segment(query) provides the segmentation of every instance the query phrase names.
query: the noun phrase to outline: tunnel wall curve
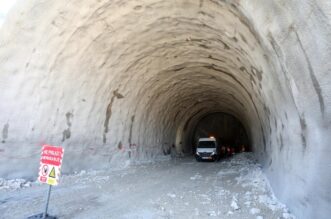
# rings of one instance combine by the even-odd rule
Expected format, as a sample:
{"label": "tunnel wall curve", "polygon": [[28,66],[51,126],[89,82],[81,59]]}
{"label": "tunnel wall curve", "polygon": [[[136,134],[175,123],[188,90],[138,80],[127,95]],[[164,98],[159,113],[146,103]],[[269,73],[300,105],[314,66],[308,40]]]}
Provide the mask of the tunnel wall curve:
{"label": "tunnel wall curve", "polygon": [[49,1],[29,0],[20,3],[9,15],[0,33],[0,126],[2,130],[0,149],[0,176],[5,178],[24,177],[36,177],[41,145],[45,143],[65,146],[65,159],[63,171],[67,173],[83,169],[113,168],[125,166],[130,162],[152,160],[160,156],[177,153],[182,149],[177,136],[191,128],[201,115],[219,111],[234,115],[243,123],[252,142],[252,149],[267,174],[276,195],[300,218],[327,218],[330,213],[330,146],[331,117],[330,34],[330,16],[331,5],[326,1],[299,0],[295,1],[239,1],[156,1],[131,1]]}

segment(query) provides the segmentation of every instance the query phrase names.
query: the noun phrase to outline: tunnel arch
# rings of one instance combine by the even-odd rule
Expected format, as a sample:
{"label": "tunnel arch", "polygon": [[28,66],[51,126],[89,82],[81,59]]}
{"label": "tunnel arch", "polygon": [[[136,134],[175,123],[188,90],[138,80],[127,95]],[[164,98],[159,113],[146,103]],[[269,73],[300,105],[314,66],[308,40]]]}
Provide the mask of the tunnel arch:
{"label": "tunnel arch", "polygon": [[[209,75],[208,73],[193,73],[194,68],[199,70],[199,67],[195,66],[192,68],[186,68],[179,71],[177,73],[174,77],[178,79],[171,79],[172,75],[166,80],[164,80],[164,86],[167,87],[173,83],[181,87],[177,89],[175,85],[170,88],[172,89],[159,87],[158,88],[163,94],[165,90],[170,90],[167,95],[175,99],[172,103],[167,106],[167,104],[157,103],[151,98],[153,104],[162,106],[166,106],[171,109],[174,108],[173,117],[168,120],[174,121],[179,118],[181,118],[181,111],[176,109],[176,104],[188,109],[185,109],[183,114],[193,114],[205,108],[208,111],[212,110],[226,109],[225,105],[230,105],[232,97],[238,102],[238,98],[243,100],[238,103],[233,105],[232,108],[228,106],[228,111],[232,112],[236,109],[240,109],[239,103],[242,107],[244,102],[247,106],[247,102],[242,96],[235,99],[233,95],[238,96],[238,92],[232,95],[231,98],[225,97],[229,95],[220,95],[223,91],[231,94],[231,90],[237,86],[236,83],[228,81],[233,79],[231,77],[227,80],[221,75],[213,74]],[[187,130],[186,119],[181,119],[180,124],[177,132],[179,136],[177,137],[176,144],[177,146],[184,140],[180,137],[185,128]],[[185,94],[185,90],[190,92],[188,98],[187,95],[182,98],[178,98],[176,102],[176,94]],[[156,96],[162,96],[156,91],[151,91]],[[217,82],[210,82],[210,77]],[[168,99],[162,98],[166,102],[171,102]],[[167,109],[162,112],[168,112],[171,110]],[[161,115],[156,118],[165,118]],[[176,151],[182,151],[179,147]],[[247,100],[250,96],[246,94]],[[196,102],[195,99],[202,99]],[[222,96],[220,101],[218,96]],[[197,109],[192,111],[195,106]],[[188,88],[184,87],[188,84]],[[184,73],[179,73],[184,70]],[[219,86],[220,83],[223,86]],[[151,112],[148,109],[147,112]]]}
{"label": "tunnel arch", "polygon": [[[330,213],[327,209],[330,201],[327,196],[331,179],[328,167],[331,115],[330,105],[331,79],[329,74],[330,44],[330,5],[324,1],[214,1],[163,1],[153,0],[105,1],[49,1],[29,0],[21,3],[12,11],[2,28],[0,38],[0,86],[2,91],[0,95],[0,125],[2,125],[1,164],[0,172],[3,177],[33,177],[38,164],[39,144],[48,143],[63,145],[70,160],[62,169],[68,173],[85,168],[112,168],[126,165],[127,161],[152,160],[161,155],[169,153],[172,144],[181,142],[175,139],[187,125],[206,113],[221,111],[235,115],[248,128],[253,150],[268,176],[275,192],[300,218],[322,218]],[[205,109],[206,104],[211,106]]]}

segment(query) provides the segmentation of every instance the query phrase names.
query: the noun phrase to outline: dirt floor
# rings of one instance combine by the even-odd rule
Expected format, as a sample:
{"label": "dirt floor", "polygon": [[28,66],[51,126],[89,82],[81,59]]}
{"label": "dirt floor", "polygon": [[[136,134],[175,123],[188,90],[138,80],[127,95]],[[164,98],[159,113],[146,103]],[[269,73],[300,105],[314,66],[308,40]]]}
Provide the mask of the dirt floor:
{"label": "dirt floor", "polygon": [[[108,171],[93,171],[89,172],[83,171],[77,174],[62,176],[60,185],[53,188],[49,208],[49,213],[61,219],[84,218],[88,219],[95,218],[203,218],[268,219],[294,218],[283,204],[279,203],[273,195],[270,189],[269,184],[261,170],[260,166],[256,163],[251,153],[243,153],[218,162],[197,162],[191,157],[133,166],[124,170]],[[48,186],[37,183],[24,183],[16,180],[11,183],[3,181],[0,187],[0,218],[25,218],[34,214],[41,213],[43,209]]]}

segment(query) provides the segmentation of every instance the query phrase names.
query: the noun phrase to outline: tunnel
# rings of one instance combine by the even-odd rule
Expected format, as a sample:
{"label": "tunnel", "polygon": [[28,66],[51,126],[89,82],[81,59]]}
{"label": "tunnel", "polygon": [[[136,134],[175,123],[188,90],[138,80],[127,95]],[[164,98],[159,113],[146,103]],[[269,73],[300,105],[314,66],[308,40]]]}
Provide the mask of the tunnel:
{"label": "tunnel", "polygon": [[0,29],[0,125],[1,131],[0,158],[0,176],[7,178],[23,177],[32,178],[37,176],[41,144],[62,145],[65,149],[64,174],[85,169],[104,169],[127,166],[131,163],[156,159],[160,156],[180,157],[192,153],[192,139],[199,120],[217,113],[224,113],[237,119],[245,131],[250,147],[264,170],[277,197],[286,204],[300,218],[323,218],[330,213],[331,197],[330,147],[331,134],[331,80],[330,5],[329,1],[297,0],[290,1],[196,0],[171,1],[149,0],[52,1],[29,0],[16,3]]}

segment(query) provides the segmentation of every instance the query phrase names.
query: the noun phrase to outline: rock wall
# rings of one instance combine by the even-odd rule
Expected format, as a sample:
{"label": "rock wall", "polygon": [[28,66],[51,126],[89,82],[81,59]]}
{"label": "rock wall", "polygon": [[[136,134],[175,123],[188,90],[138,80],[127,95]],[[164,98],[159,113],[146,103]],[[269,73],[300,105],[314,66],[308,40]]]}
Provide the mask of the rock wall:
{"label": "rock wall", "polygon": [[16,5],[14,10],[8,15],[0,33],[0,125],[1,131],[0,157],[0,176],[8,178],[19,177],[35,177],[37,173],[41,144],[46,143],[65,146],[65,160],[63,171],[68,172],[90,168],[113,168],[126,165],[128,161],[151,160],[158,156],[181,151],[189,146],[185,140],[190,129],[194,128],[200,118],[215,112],[225,112],[233,115],[242,122],[252,142],[252,147],[264,168],[278,197],[289,206],[299,218],[327,218],[329,214],[331,183],[330,162],[331,88],[330,2],[321,0],[271,1],[254,0],[248,1],[185,0],[181,1],[142,0],[56,1],[27,0]]}

